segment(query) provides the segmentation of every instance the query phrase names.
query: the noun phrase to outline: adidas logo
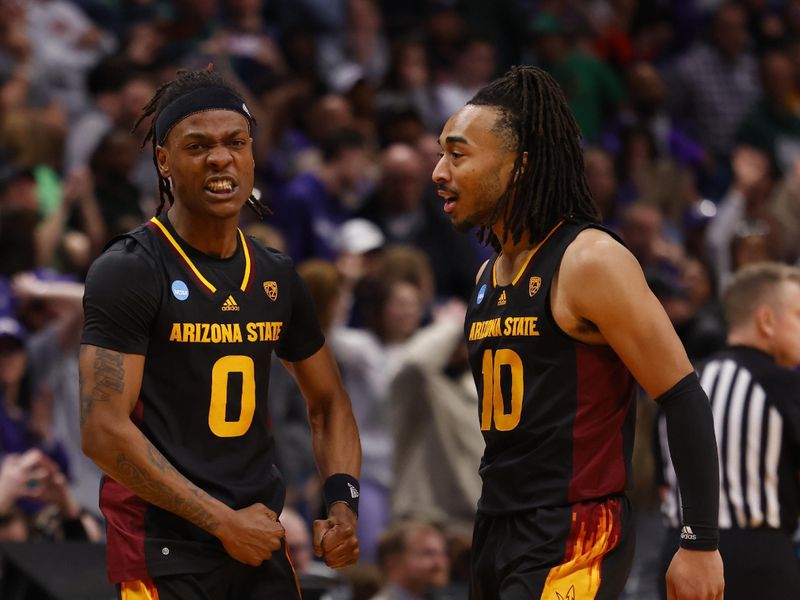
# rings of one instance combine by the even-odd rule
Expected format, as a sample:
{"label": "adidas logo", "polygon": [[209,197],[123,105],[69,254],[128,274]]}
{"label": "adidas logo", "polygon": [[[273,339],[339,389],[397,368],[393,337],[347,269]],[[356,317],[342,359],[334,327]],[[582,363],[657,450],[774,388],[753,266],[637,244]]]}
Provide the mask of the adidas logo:
{"label": "adidas logo", "polygon": [[507,300],[506,292],[507,291],[503,290],[499,299],[497,303],[498,306],[502,306],[506,304]]}
{"label": "adidas logo", "polygon": [[353,484],[349,483],[346,484],[348,485],[350,492],[351,498],[358,498],[359,496],[359,492]]}
{"label": "adidas logo", "polygon": [[697,540],[697,535],[695,534],[690,526],[683,526],[680,536],[681,539],[690,540]]}
{"label": "adidas logo", "polygon": [[221,307],[222,311],[239,311],[240,307],[239,306],[230,294]]}

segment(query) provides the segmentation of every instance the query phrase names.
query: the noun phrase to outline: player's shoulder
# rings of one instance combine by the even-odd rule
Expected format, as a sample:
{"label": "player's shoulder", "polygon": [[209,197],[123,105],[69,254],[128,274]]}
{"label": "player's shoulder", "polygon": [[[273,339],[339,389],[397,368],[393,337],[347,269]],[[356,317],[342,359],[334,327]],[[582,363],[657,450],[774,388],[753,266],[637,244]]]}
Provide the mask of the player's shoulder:
{"label": "player's shoulder", "polygon": [[286,254],[280,250],[264,245],[255,238],[247,235],[248,243],[253,252],[254,259],[274,268],[281,270],[291,271],[295,269],[294,261]]}
{"label": "player's shoulder", "polygon": [[115,281],[119,279],[139,282],[154,277],[156,263],[154,249],[149,243],[148,235],[143,225],[127,233],[117,236],[108,242],[103,252],[95,260],[91,266],[87,275],[87,286],[91,282],[99,282],[104,283],[108,280]]}
{"label": "player's shoulder", "polygon": [[595,227],[587,227],[579,232],[565,249],[560,271],[567,270],[581,276],[586,275],[588,271],[594,274],[617,271],[635,267],[639,269],[638,263],[631,253],[620,240],[607,230]]}

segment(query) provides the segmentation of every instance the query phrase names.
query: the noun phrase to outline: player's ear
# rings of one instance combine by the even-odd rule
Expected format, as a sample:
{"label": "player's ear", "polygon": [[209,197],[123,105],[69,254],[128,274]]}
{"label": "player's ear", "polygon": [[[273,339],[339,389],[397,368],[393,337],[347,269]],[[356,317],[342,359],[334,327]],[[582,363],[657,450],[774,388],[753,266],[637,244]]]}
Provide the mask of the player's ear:
{"label": "player's ear", "polygon": [[156,146],[156,160],[158,167],[159,172],[162,177],[169,177],[169,168],[167,164],[168,160],[168,151],[162,146]]}
{"label": "player's ear", "polygon": [[522,168],[523,173],[527,167],[528,161],[528,153],[529,152],[525,151],[522,156],[522,162],[521,164]]}

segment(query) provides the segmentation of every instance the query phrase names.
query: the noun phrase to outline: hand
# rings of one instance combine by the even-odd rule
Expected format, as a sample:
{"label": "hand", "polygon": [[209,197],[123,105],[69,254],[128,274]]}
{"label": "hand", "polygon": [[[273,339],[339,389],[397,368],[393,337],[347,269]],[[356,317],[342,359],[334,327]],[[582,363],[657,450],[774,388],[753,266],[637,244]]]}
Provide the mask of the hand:
{"label": "hand", "polygon": [[18,499],[24,497],[36,497],[40,495],[43,488],[42,481],[48,476],[49,470],[47,465],[49,460],[39,449],[33,449],[21,454],[9,454],[0,464],[0,513],[6,513]]}
{"label": "hand", "polygon": [[251,566],[258,566],[265,560],[269,560],[273,552],[278,551],[285,536],[284,527],[278,522],[276,513],[259,502],[245,508],[235,511],[228,521],[221,527],[217,534],[225,549],[232,558]]}
{"label": "hand", "polygon": [[332,568],[339,568],[351,565],[357,561],[360,554],[359,544],[356,534],[356,516],[346,503],[336,503],[330,508],[329,519],[313,521],[313,544],[315,555],[324,559],[326,565]]}
{"label": "hand", "polygon": [[699,551],[680,548],[674,556],[666,575],[667,593],[667,600],[722,600],[724,587],[723,568],[722,560],[718,551]]}
{"label": "hand", "polygon": [[62,196],[64,204],[68,207],[72,207],[81,202],[88,202],[94,200],[94,181],[92,172],[86,167],[77,167],[71,171],[67,176],[62,191]]}

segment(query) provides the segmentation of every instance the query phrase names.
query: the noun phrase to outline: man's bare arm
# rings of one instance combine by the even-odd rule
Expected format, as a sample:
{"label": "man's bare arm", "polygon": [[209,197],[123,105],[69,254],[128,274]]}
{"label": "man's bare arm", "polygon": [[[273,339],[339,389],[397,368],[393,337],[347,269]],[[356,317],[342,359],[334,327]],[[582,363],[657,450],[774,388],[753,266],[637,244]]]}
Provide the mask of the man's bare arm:
{"label": "man's bare arm", "polygon": [[180,516],[212,534],[217,531],[221,523],[232,510],[193,484],[176,470],[129,419],[138,397],[144,364],[144,356],[125,354],[94,346],[82,345],[80,356],[80,416],[83,451],[105,472],[144,500]]}
{"label": "man's bare arm", "polygon": [[286,364],[296,379],[307,402],[312,434],[313,449],[320,474],[324,478],[336,473],[347,473],[355,477],[359,477],[361,462],[361,450],[358,430],[352,411],[350,400],[344,388],[335,360],[326,344],[312,356],[304,360]]}
{"label": "man's bare arm", "polygon": [[[316,463],[323,479],[343,473],[358,479],[361,463],[361,449],[357,426],[352,413],[351,402],[345,390],[335,360],[326,344],[310,358],[287,365],[296,379],[307,402],[312,432],[312,440]],[[345,567],[357,561],[360,552],[356,531],[356,516],[349,505],[342,502],[335,502],[329,508],[328,518],[315,521],[313,525],[313,544],[316,554],[324,559],[327,565],[334,568]]]}

